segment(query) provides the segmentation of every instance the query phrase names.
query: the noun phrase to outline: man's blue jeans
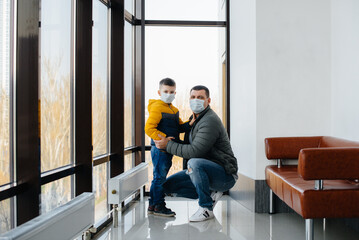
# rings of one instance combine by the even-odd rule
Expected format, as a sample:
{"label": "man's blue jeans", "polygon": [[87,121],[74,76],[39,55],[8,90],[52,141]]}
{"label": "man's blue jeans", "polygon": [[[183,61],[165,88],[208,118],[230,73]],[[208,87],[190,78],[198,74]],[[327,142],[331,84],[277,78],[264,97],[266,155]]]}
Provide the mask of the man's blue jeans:
{"label": "man's blue jeans", "polygon": [[163,185],[164,191],[166,194],[170,194],[175,193],[177,196],[195,199],[199,198],[199,206],[213,210],[213,202],[210,196],[211,191],[219,191],[223,192],[227,191],[234,186],[235,182],[236,181],[232,175],[226,174],[224,168],[220,165],[209,160],[201,158],[193,158],[188,161],[187,166],[188,169],[179,172],[169,177]]}
{"label": "man's blue jeans", "polygon": [[174,156],[166,152],[164,152],[160,150],[154,146],[152,146],[151,150],[151,154],[153,166],[153,180],[151,184],[150,190],[150,194],[149,205],[151,206],[163,203],[164,201],[164,197],[163,186],[162,186],[166,179],[166,177],[172,165],[172,157]]}

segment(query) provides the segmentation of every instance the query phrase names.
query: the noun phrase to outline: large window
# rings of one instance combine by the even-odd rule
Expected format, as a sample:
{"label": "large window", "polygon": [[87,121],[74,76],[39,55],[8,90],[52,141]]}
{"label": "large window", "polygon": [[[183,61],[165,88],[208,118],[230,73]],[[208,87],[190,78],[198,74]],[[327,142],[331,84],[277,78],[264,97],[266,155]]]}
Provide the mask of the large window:
{"label": "large window", "polygon": [[[124,69],[125,73],[124,86],[124,102],[125,100],[124,109],[124,147],[130,147],[134,145],[134,101],[134,82],[133,59],[133,47],[134,47],[133,43],[134,39],[133,34],[133,26],[129,23],[125,21],[125,58]],[[133,166],[133,159],[132,154],[128,154],[130,155],[125,156],[125,167],[124,165],[125,170],[131,169]]]}
{"label": "large window", "polygon": [[95,223],[99,222],[99,221],[105,217],[108,212],[107,197],[107,182],[108,176],[107,172],[108,168],[108,164],[104,163],[93,168],[93,190],[95,194]]}
{"label": "large window", "polygon": [[[0,233],[5,232],[17,224],[21,224],[35,217],[39,214],[47,212],[67,202],[73,197],[92,190],[95,194],[95,214],[96,222],[108,215],[107,194],[107,181],[110,176],[120,174],[122,169],[123,137],[122,107],[116,107],[122,102],[124,78],[120,71],[112,71],[109,66],[110,61],[121,70],[123,62],[122,41],[117,41],[113,46],[114,54],[109,55],[109,25],[115,39],[122,40],[124,25],[118,24],[113,26],[108,24],[109,20],[120,20],[122,11],[113,11],[109,15],[109,1],[66,0],[62,1],[50,0],[35,1],[30,4],[26,1],[0,0],[0,165]],[[126,98],[130,100],[129,124],[128,146],[134,145],[133,116],[134,98],[132,70],[132,59],[129,64],[131,76],[126,84],[131,90]],[[119,124],[111,130],[109,120]],[[13,84],[11,71],[17,73]],[[110,89],[117,93],[109,98]],[[132,3],[129,10],[133,13],[133,1],[125,1]],[[13,48],[18,57],[12,58]],[[126,41],[133,41],[132,33]],[[17,18],[12,21],[12,10]],[[113,144],[109,154],[109,143]],[[128,57],[132,58],[132,49]]]}
{"label": "large window", "polygon": [[130,14],[134,15],[134,1],[136,0],[125,0],[125,10],[129,12]]}
{"label": "large window", "polygon": [[[147,121],[149,114],[147,108],[149,99],[160,99],[157,92],[159,80],[168,77],[174,79],[177,85],[176,92],[176,97],[173,103],[179,110],[181,119],[186,122],[192,113],[189,105],[190,89],[196,85],[204,85],[208,87],[210,91],[211,102],[210,106],[219,116],[225,125],[226,107],[225,91],[226,83],[226,29],[224,24],[218,21],[225,21],[226,17],[225,10],[225,1],[221,0],[214,0],[184,1],[172,0],[168,1],[162,0],[151,0],[146,3],[146,20],[163,20],[156,26],[156,21],[150,22],[151,26],[146,26],[145,57],[145,77],[146,81],[145,96],[145,117]],[[172,162],[172,166],[169,172],[168,176],[183,169],[183,159],[174,155]],[[150,154],[146,154],[146,161],[149,162],[149,180],[152,181],[152,164]],[[146,135],[146,144],[150,145],[150,138]],[[171,22],[171,20],[179,20],[175,22]],[[180,22],[186,19],[186,23]],[[192,25],[187,23],[192,21]],[[206,21],[212,21],[208,24]],[[181,137],[183,140],[183,133]]]}
{"label": "large window", "polygon": [[[93,157],[108,153],[108,70],[108,7],[98,0],[93,0],[93,31],[92,54],[92,94],[93,144]],[[106,216],[108,211],[107,200],[107,195],[108,163],[106,162],[93,168],[93,190],[95,194],[95,222],[97,222]]]}
{"label": "large window", "polygon": [[70,201],[72,193],[71,192],[72,188],[71,187],[71,176],[64,178],[49,183],[45,185],[41,186],[41,214],[43,214],[59,206],[64,204],[69,201]]}
{"label": "large window", "polygon": [[[175,80],[177,85],[176,92],[176,98],[173,103],[179,110],[181,119],[186,122],[192,113],[189,104],[190,89],[196,85],[205,85],[210,89],[211,107],[223,120],[223,110],[221,102],[223,98],[222,67],[221,58],[222,56],[220,42],[220,36],[225,34],[225,28],[212,28],[150,27],[146,27],[146,86],[146,120],[148,116],[147,108],[149,99],[160,99],[157,93],[159,81],[167,76]],[[174,156],[173,164],[168,175],[170,175],[182,169],[182,158]],[[146,143],[149,144],[150,138],[146,135]]]}
{"label": "large window", "polygon": [[222,117],[220,106],[220,99],[222,99],[222,67],[221,58],[224,52],[221,52],[220,37],[226,33],[224,28],[212,28],[150,27],[146,27],[146,86],[146,105],[149,99],[160,99],[157,92],[159,81],[166,77],[173,78],[177,84],[176,92],[177,91],[176,97],[173,103],[180,111],[180,115],[183,120],[187,119],[191,115],[191,111],[189,107],[189,93],[191,88],[196,85],[204,85],[209,88],[212,100],[211,107]]}
{"label": "large window", "polygon": [[41,148],[41,170],[46,171],[66,165],[71,163],[71,127],[71,82],[70,78],[71,66],[71,0],[65,0],[61,1],[53,0],[41,0],[41,38],[40,42],[41,50],[41,95],[39,107],[41,114],[40,122],[41,128],[40,134],[41,138],[40,142]]}
{"label": "large window", "polygon": [[[13,182],[13,171],[11,165],[12,158],[11,157],[11,143],[10,145],[11,137],[10,131],[11,117],[11,98],[10,94],[11,88],[10,89],[11,79],[11,39],[12,41],[11,32],[11,0],[0,0],[0,110],[0,182],[0,186]],[[12,210],[11,206],[13,202],[13,199],[7,199],[0,202],[0,233],[10,230],[13,222]]]}
{"label": "large window", "polygon": [[[107,200],[107,179],[133,167],[144,159],[151,162],[149,150],[145,152],[145,145],[149,145],[149,139],[144,143],[144,123],[148,115],[146,102],[151,98],[157,98],[158,81],[165,77],[171,77],[177,81],[177,98],[174,103],[180,110],[181,118],[185,120],[191,115],[188,104],[189,90],[194,84],[205,84],[210,88],[212,96],[212,106],[222,118],[225,114],[223,110],[226,60],[225,47],[225,17],[222,12],[225,0],[176,0],[125,0],[125,9],[112,9],[109,0],[40,0],[30,4],[26,1],[0,0],[0,203],[0,232],[6,231],[18,224],[22,224],[40,214],[45,213],[67,202],[76,195],[91,191],[95,192],[95,224],[102,223],[109,211]],[[182,159],[175,158],[170,174],[182,169]],[[142,17],[142,2],[146,2],[146,22]],[[181,25],[181,20],[186,20],[185,26]],[[201,23],[191,25],[191,21]],[[166,20],[179,20],[174,22]]]}
{"label": "large window", "polygon": [[222,0],[161,0],[147,0],[145,7],[146,11],[145,15],[147,20],[184,20],[217,21],[225,21],[225,16],[218,13],[226,2]]}
{"label": "large window", "polygon": [[11,0],[0,0],[0,110],[0,177],[0,186],[10,182],[10,138],[10,60],[10,4]]}
{"label": "large window", "polygon": [[5,199],[7,200],[0,201],[0,234],[5,232],[11,229],[12,218],[11,211],[11,203],[12,199]]}
{"label": "large window", "polygon": [[93,125],[93,155],[97,156],[108,152],[107,135],[107,125],[108,119],[107,117],[108,113],[107,109],[108,91],[108,18],[108,10],[106,5],[97,0],[93,0],[93,19],[94,23],[93,28],[92,67],[92,103]]}

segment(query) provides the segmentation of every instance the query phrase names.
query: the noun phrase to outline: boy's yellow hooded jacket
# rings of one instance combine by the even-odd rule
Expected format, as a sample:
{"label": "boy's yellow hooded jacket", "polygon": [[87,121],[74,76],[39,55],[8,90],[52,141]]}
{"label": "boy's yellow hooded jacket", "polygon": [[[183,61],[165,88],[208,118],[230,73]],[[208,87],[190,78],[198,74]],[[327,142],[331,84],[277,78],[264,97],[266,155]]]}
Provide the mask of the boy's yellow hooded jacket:
{"label": "boy's yellow hooded jacket", "polygon": [[146,122],[145,127],[145,133],[152,139],[150,144],[154,145],[153,140],[160,140],[159,134],[165,137],[174,137],[177,142],[179,141],[179,134],[182,132],[188,132],[191,128],[188,121],[184,123],[179,117],[179,113],[178,109],[171,104],[167,104],[161,100],[150,99],[148,107],[149,116]]}

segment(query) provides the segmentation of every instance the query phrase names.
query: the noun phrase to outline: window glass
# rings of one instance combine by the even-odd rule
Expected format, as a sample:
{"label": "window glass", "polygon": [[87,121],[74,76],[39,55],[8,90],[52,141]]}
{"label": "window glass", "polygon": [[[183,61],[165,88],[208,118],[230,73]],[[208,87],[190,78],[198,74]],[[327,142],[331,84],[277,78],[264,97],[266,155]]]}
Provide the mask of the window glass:
{"label": "window glass", "polygon": [[[151,153],[150,151],[146,151],[145,158],[145,162],[149,163],[148,164],[148,182],[145,186],[145,191],[148,191],[149,193],[150,189],[151,183],[153,179],[153,166],[151,157]],[[174,156],[172,160],[172,165],[168,173],[167,177],[173,175],[173,174],[182,170],[183,170],[183,158],[182,158],[175,156]]]}
{"label": "window glass", "polygon": [[93,0],[93,18],[94,22],[93,31],[92,65],[92,75],[93,79],[92,84],[92,97],[93,131],[93,156],[96,156],[107,153],[107,119],[108,113],[107,109],[108,90],[107,92],[108,80],[108,21],[107,23],[108,10],[106,6],[97,0]]}
{"label": "window glass", "polygon": [[71,100],[70,69],[71,37],[71,0],[64,0],[60,1],[54,0],[41,0],[41,63],[41,92],[40,107],[41,116],[40,120],[41,128],[41,170],[45,171],[59,167],[71,163]]}
{"label": "window glass", "polygon": [[134,15],[134,1],[136,0],[125,0],[125,10],[126,10],[133,15]]}
{"label": "window glass", "polygon": [[147,20],[190,20],[213,21],[225,21],[225,16],[222,12],[225,8],[225,1],[221,0],[147,0],[145,10],[145,16]]}
{"label": "window glass", "polygon": [[8,231],[12,228],[11,223],[12,223],[11,206],[11,200],[13,199],[5,199],[7,200],[0,201],[0,234]]}
{"label": "window glass", "polygon": [[124,171],[131,170],[129,169],[133,168],[134,164],[134,161],[135,153],[130,153],[132,154],[128,154],[124,156]]}
{"label": "window glass", "polygon": [[1,0],[0,3],[0,110],[0,177],[0,186],[10,182],[10,114],[10,48],[10,0]]}
{"label": "window glass", "polygon": [[71,176],[66,177],[49,183],[41,186],[41,214],[43,214],[50,211],[55,208],[64,204],[71,200]]}
{"label": "window glass", "polygon": [[[225,41],[223,41],[225,34],[225,28],[220,27],[216,28],[168,27],[146,27],[146,45],[145,62],[146,66],[145,73],[146,77],[145,100],[146,106],[145,111],[146,121],[149,115],[147,108],[149,99],[160,99],[157,92],[159,81],[165,77],[169,77],[175,80],[177,85],[176,92],[176,97],[173,103],[179,110],[181,119],[184,121],[188,120],[192,112],[189,106],[190,89],[196,85],[204,85],[208,87],[210,91],[211,102],[210,106],[219,116],[222,120],[224,112],[222,101],[223,101],[223,61],[225,61]],[[182,169],[182,158],[174,156],[172,166],[168,176]],[[146,145],[150,145],[150,139],[146,134]],[[151,156],[145,158],[149,161]]]}
{"label": "window glass", "polygon": [[145,162],[148,163],[148,181],[146,185],[145,186],[145,191],[148,192],[150,191],[151,181],[152,183],[153,177],[153,166],[151,157],[151,153],[150,151],[146,151],[145,154]]}
{"label": "window glass", "polygon": [[124,68],[125,72],[124,91],[124,97],[125,95],[124,102],[125,100],[124,109],[125,113],[124,120],[124,129],[125,133],[124,140],[125,147],[134,146],[134,133],[133,129],[134,123],[133,111],[134,107],[134,100],[133,96],[134,92],[133,85],[133,42],[134,41],[133,34],[133,29],[132,25],[125,21],[125,61]]}
{"label": "window glass", "polygon": [[104,218],[108,212],[107,197],[107,163],[104,163],[93,168],[93,191],[95,194],[95,223]]}

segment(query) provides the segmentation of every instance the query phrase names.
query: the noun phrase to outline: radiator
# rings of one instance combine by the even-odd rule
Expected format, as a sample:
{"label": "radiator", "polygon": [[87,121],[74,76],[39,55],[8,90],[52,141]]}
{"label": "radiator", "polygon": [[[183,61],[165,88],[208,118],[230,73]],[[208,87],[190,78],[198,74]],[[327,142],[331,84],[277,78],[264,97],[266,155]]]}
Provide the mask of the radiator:
{"label": "radiator", "polygon": [[113,178],[109,179],[108,184],[108,204],[119,204],[123,202],[127,198],[137,191],[139,188],[141,191],[141,198],[143,195],[142,188],[148,181],[148,163],[141,163],[135,167]]}
{"label": "radiator", "polygon": [[94,200],[95,198],[93,193],[84,193],[61,206],[56,208],[49,212],[39,216],[19,226],[0,236],[0,240],[50,240],[72,240],[80,235],[94,224]]}

